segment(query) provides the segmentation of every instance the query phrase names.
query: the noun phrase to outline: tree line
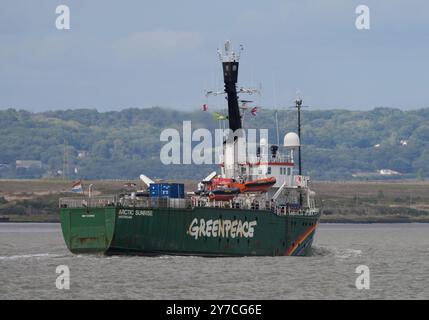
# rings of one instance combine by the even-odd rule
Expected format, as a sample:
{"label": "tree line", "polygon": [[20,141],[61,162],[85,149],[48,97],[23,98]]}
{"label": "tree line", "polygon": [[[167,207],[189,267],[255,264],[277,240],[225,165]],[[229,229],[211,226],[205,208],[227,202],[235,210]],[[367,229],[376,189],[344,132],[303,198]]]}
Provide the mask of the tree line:
{"label": "tree line", "polygon": [[[182,121],[191,120],[193,129],[202,128],[216,129],[220,124],[212,118],[211,112],[195,111],[181,111],[154,107],[144,109],[132,108],[119,111],[99,112],[94,109],[81,109],[41,112],[8,109],[0,111],[0,178],[55,178],[61,176],[64,168],[68,178],[97,179],[134,179],[143,173],[154,178],[167,179],[199,179],[217,167],[212,165],[163,165],[159,159],[161,131],[167,128],[181,129]],[[389,169],[401,173],[395,178],[423,178],[429,174],[429,108],[406,111],[388,108],[377,108],[369,111],[327,110],[303,110],[302,115],[302,149],[304,174],[311,174],[314,178],[326,180],[349,179],[356,177],[369,177],[381,169]],[[274,109],[261,109],[256,116],[246,115],[245,128],[269,128],[269,143],[277,143]],[[295,110],[278,110],[280,144],[285,132],[296,131],[297,116]],[[15,168],[16,160],[41,160],[42,168]],[[64,166],[64,152],[66,148],[67,160]]]}

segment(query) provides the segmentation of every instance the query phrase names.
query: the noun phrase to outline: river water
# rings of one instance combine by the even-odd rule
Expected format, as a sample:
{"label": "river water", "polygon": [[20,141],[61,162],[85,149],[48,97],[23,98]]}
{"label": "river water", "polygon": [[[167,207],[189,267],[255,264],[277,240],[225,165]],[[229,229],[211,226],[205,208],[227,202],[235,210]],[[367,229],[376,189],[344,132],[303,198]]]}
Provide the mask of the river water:
{"label": "river water", "polygon": [[[260,257],[226,258],[175,257],[168,256],[155,257],[112,257],[70,254],[63,241],[59,224],[32,224],[0,223],[0,299],[429,299],[429,224],[323,224],[319,226],[316,236],[313,255],[309,257]],[[56,286],[56,267],[64,264],[70,269],[70,290],[59,290]],[[369,289],[358,290],[355,283],[359,274],[354,272],[359,265],[366,265],[369,269]]]}

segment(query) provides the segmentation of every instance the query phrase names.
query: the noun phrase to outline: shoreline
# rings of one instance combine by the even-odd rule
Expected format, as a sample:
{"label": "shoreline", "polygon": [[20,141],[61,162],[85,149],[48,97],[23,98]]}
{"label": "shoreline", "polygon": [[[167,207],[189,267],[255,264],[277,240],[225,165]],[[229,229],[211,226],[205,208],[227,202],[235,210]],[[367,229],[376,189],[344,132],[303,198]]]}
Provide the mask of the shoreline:
{"label": "shoreline", "polygon": [[[316,192],[318,205],[323,209],[320,223],[372,224],[379,223],[429,223],[429,181],[407,180],[403,181],[314,181],[311,188]],[[0,197],[0,223],[59,223],[58,199],[62,197],[70,196],[70,181],[35,179],[36,180],[1,180]],[[94,184],[96,194],[116,194],[124,192],[124,184],[131,181],[126,180],[93,180],[84,182]],[[195,181],[185,180],[185,191],[192,191],[195,186]],[[132,181],[138,185],[140,181]]]}

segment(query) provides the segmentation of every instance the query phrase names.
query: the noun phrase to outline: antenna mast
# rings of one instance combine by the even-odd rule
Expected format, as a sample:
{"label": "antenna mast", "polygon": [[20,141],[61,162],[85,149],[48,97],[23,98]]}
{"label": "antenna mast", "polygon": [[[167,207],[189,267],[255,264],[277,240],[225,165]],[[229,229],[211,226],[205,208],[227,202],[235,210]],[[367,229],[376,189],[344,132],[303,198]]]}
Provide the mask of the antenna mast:
{"label": "antenna mast", "polygon": [[68,146],[67,141],[68,140],[64,139],[64,146],[63,163],[63,169],[62,176],[63,180],[67,180],[68,178]]}
{"label": "antenna mast", "polygon": [[277,144],[278,146],[280,145],[279,132],[278,113],[277,106],[276,89],[275,85],[275,81],[273,81],[274,85],[273,86],[273,98],[275,113],[276,131]]}
{"label": "antenna mast", "polygon": [[225,90],[226,95],[227,93],[228,109],[228,115],[229,125],[230,129],[234,132],[242,127],[240,111],[238,103],[237,88],[236,86],[238,78],[238,73],[240,54],[236,54],[232,49],[230,41],[227,41],[224,46],[224,50],[223,53],[218,50],[219,58],[222,62]]}
{"label": "antenna mast", "polygon": [[276,128],[277,144],[278,146],[280,145],[279,130],[278,115],[278,111],[276,108],[275,112],[275,116]]}
{"label": "antenna mast", "polygon": [[300,144],[298,148],[299,162],[299,175],[302,175],[302,169],[301,150],[301,113],[302,103],[302,99],[298,96],[295,102],[296,105],[294,106],[297,108],[298,116],[298,136],[300,140]]}

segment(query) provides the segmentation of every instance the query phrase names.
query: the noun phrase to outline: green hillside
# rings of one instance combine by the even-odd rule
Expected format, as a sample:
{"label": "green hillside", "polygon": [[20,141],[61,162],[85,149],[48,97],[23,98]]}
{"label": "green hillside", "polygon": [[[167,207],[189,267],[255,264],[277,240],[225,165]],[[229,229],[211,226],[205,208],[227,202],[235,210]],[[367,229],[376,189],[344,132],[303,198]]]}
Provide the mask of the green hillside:
{"label": "green hillside", "polygon": [[[128,109],[116,112],[101,112],[91,109],[82,109],[36,113],[11,109],[0,111],[0,178],[32,178],[61,176],[58,171],[63,169],[64,139],[68,143],[68,177],[90,179],[132,179],[143,173],[154,178],[195,179],[203,177],[215,166],[205,165],[163,165],[159,159],[160,149],[165,143],[160,143],[160,134],[163,129],[176,128],[181,131],[182,121],[191,119],[193,128],[218,128],[218,123],[213,120],[210,113],[201,111],[185,112],[159,108],[144,109]],[[389,169],[402,173],[394,178],[422,178],[429,175],[429,109],[407,111],[385,108],[378,108],[370,111],[320,110],[303,110],[303,158],[304,172],[318,179],[351,179],[353,174],[359,178],[369,178],[380,169]],[[276,143],[274,116],[273,110],[261,110],[256,117],[246,115],[245,128],[268,128],[270,132],[270,143]],[[280,136],[296,129],[296,115],[294,110],[279,111]],[[16,168],[16,160],[41,160],[42,168]],[[78,168],[78,173],[74,174],[74,168]]]}

